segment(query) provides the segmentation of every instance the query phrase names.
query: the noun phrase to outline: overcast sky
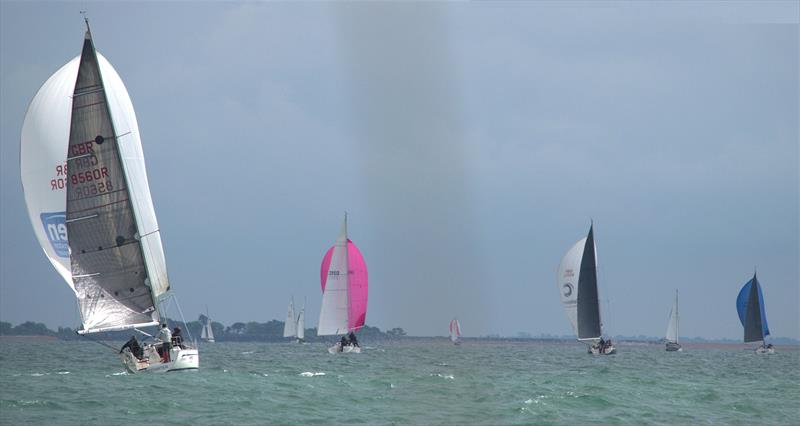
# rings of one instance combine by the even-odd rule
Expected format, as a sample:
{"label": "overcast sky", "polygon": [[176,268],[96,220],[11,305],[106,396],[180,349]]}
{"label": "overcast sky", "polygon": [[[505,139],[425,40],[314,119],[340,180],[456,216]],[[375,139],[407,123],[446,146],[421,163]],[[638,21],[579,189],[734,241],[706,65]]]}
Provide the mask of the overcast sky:
{"label": "overcast sky", "polygon": [[344,211],[348,211],[350,238],[360,247],[370,271],[368,325],[404,328],[413,335],[444,335],[451,316],[459,316],[465,335],[532,333],[571,334],[555,282],[560,256],[594,224],[606,331],[611,334],[663,336],[674,289],[681,293],[681,335],[742,338],[734,298],[757,266],[772,335],[800,338],[798,167],[798,3],[685,2],[584,3],[511,2],[473,3],[41,3],[4,1],[0,3],[0,319],[14,323],[31,320],[76,328],[79,319],[72,292],[51,266],[36,242],[25,208],[18,167],[20,131],[27,105],[45,79],[81,51],[84,29],[79,10],[88,10],[96,46],[119,72],[134,102],[173,288],[188,319],[195,319],[208,305],[212,317],[220,322],[283,320],[289,298],[308,303],[306,325],[316,326],[321,298],[318,269],[323,255],[337,236]]}

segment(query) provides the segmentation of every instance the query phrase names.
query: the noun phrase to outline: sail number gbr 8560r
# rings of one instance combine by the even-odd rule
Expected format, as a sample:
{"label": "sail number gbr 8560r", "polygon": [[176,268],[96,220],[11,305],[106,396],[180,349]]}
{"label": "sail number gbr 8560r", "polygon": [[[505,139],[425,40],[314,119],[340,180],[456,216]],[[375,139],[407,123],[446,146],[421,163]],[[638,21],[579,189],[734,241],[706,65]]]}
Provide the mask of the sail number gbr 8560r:
{"label": "sail number gbr 8560r", "polygon": [[[98,161],[93,149],[93,142],[86,142],[84,143],[76,144],[70,147],[70,155],[69,180],[73,187],[74,196],[81,197],[96,195],[106,193],[113,190],[113,186],[111,182],[107,167],[103,166],[99,166]],[[51,190],[61,189],[64,184],[63,179],[53,179],[51,182]],[[58,176],[67,175],[67,166],[65,165],[56,167],[56,172]]]}

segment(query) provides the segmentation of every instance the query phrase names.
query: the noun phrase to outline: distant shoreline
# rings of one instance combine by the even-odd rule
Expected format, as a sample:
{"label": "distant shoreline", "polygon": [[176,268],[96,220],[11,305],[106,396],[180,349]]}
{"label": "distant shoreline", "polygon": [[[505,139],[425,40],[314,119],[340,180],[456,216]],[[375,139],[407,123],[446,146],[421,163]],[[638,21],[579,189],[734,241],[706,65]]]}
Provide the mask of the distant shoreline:
{"label": "distant shoreline", "polygon": [[[266,323],[250,322],[244,323],[240,322],[227,326],[218,322],[211,322],[217,342],[268,342],[277,343],[289,341],[283,337],[284,322],[276,320],[271,320]],[[84,340],[70,328],[60,327],[55,331],[48,328],[43,324],[30,321],[14,326],[11,323],[0,321],[0,341],[18,340],[35,341],[74,340]],[[422,341],[447,339],[447,336],[408,336],[401,327],[383,331],[376,327],[366,325],[357,332],[360,341],[408,341],[417,340]],[[461,337],[465,341],[488,342],[547,342],[567,344],[579,344],[573,336],[532,335],[502,336],[492,334],[478,337]],[[683,336],[680,343],[686,347],[706,348],[723,347],[728,348],[737,346],[743,348],[755,347],[755,343],[748,344],[732,339],[711,339]],[[609,338],[625,345],[664,345],[663,339],[656,337],[639,335],[635,336],[616,335]],[[185,322],[167,320],[170,327],[180,326],[190,338],[199,336],[202,328],[201,320]],[[92,340],[124,341],[130,338],[132,331],[118,331],[93,334]],[[316,336],[316,328],[306,328],[305,337],[308,342],[328,342],[334,340],[335,336]],[[777,346],[800,346],[800,340],[778,337],[767,340]]]}

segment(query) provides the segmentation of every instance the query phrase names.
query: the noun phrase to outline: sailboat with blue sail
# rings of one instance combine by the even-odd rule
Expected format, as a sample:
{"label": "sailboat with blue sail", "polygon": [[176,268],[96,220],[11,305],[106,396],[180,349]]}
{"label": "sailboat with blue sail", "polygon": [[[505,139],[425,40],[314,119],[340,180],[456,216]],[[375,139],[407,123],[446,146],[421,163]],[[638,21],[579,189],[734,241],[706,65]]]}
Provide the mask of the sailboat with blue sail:
{"label": "sailboat with blue sail", "polygon": [[767,344],[765,339],[770,333],[767,321],[762,290],[757,278],[755,272],[753,278],[744,285],[737,296],[736,305],[738,315],[744,329],[744,343],[757,342],[763,343],[754,351],[758,354],[772,354],[775,352],[772,344]]}

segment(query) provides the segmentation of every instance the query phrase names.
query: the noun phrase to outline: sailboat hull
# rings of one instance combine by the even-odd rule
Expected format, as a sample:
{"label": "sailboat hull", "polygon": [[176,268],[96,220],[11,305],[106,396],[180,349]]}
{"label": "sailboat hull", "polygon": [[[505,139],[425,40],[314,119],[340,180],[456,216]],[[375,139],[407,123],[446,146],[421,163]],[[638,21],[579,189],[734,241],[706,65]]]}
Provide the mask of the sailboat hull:
{"label": "sailboat hull", "polygon": [[677,352],[682,351],[682,348],[680,344],[673,342],[667,342],[666,345],[666,351],[671,352]]}
{"label": "sailboat hull", "polygon": [[344,353],[354,353],[356,354],[361,353],[361,348],[357,346],[347,345],[343,347],[341,345],[338,341],[336,344],[328,348],[328,352],[331,354]]}
{"label": "sailboat hull", "polygon": [[154,345],[148,345],[145,349],[144,359],[140,360],[135,357],[131,352],[126,350],[121,356],[127,370],[132,373],[151,372],[165,372],[189,370],[195,370],[199,369],[199,354],[197,349],[173,347],[170,351],[170,362],[163,363]]}
{"label": "sailboat hull", "polygon": [[601,351],[601,348],[597,345],[593,345],[589,347],[588,352],[589,353],[593,355],[608,355],[615,354],[616,350],[615,346],[611,345],[606,347],[605,350]]}
{"label": "sailboat hull", "polygon": [[775,350],[771,347],[767,348],[768,347],[761,346],[756,349],[755,352],[758,355],[764,355],[775,354]]}

